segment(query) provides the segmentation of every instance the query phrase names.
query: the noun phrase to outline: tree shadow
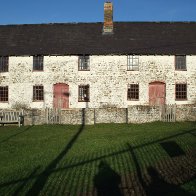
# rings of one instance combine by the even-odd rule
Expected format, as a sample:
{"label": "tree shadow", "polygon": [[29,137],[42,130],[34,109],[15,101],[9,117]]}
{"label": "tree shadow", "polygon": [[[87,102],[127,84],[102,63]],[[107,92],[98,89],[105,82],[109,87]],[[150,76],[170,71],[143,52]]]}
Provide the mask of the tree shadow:
{"label": "tree shadow", "polygon": [[174,157],[178,156],[185,155],[185,153],[181,147],[174,141],[168,141],[160,143],[161,147],[165,150],[170,157]]}
{"label": "tree shadow", "polygon": [[196,137],[196,132],[191,132],[190,134]]}
{"label": "tree shadow", "polygon": [[35,168],[31,174],[27,177],[25,181],[22,182],[22,183],[13,194],[14,196],[19,195],[20,191],[26,186],[28,182],[30,182],[32,177],[36,174],[40,167],[41,166],[39,166]]}
{"label": "tree shadow", "polygon": [[[112,153],[108,153],[101,156],[98,156],[90,160],[85,160],[75,163],[69,165],[61,168],[58,168],[54,171],[58,172],[59,171],[64,171],[62,170],[67,169],[75,167],[86,164],[96,161],[97,161],[114,156],[121,155],[119,154],[125,153],[130,151],[130,146],[128,143],[128,148],[117,151]],[[141,144],[135,146],[131,146],[131,149],[134,150],[142,148],[155,144],[162,142],[169,139],[173,139],[179,136],[184,136],[182,135],[190,134],[194,132],[196,132],[196,129],[192,129],[185,132],[179,133],[166,137],[152,141]]]}
{"label": "tree shadow", "polygon": [[135,153],[134,150],[131,145],[127,144],[128,146],[136,168],[136,171],[137,177],[142,188],[144,192],[143,194],[149,196],[161,196],[174,195],[193,196],[193,195],[184,190],[179,187],[180,185],[171,184],[165,181],[160,175],[155,168],[151,167],[151,166],[147,168],[147,175],[149,175],[151,179],[151,181],[149,185],[144,179],[144,169],[141,169]]}
{"label": "tree shadow", "polygon": [[119,186],[121,183],[121,178],[119,174],[117,173],[111,168],[107,162],[103,161],[102,161],[99,163],[98,172],[94,177],[94,187],[95,187],[97,191],[97,195],[100,196],[107,196],[111,195],[112,196],[122,196],[121,190],[120,190]]}
{"label": "tree shadow", "polygon": [[[76,141],[79,136],[83,130],[85,125],[85,108],[82,111],[82,124],[77,132],[71,139],[58,156],[52,161],[48,165],[41,174],[35,174],[22,179],[17,180],[5,183],[0,185],[0,189],[2,187],[10,186],[17,183],[21,182],[21,183],[26,181],[30,179],[34,181],[35,179],[35,182],[26,195],[38,195],[41,191],[46,183],[49,177],[52,173],[59,172],[59,174],[63,175],[63,172],[73,168],[77,170],[79,165],[80,166],[95,162],[94,165],[98,161],[111,157],[117,156],[124,153],[128,153],[131,157],[131,159],[135,162],[129,163],[135,165],[136,169],[136,177],[132,179],[135,183],[139,181],[139,185],[135,188],[135,184],[132,185],[134,190],[138,193],[145,195],[144,191],[149,192],[153,189],[148,186],[152,186],[145,182],[144,173],[144,169],[140,167],[138,160],[137,153],[136,155],[135,150],[150,146],[151,145],[156,143],[157,144],[166,140],[187,134],[195,132],[195,129],[189,130],[185,132],[176,134],[156,140],[148,142],[134,146],[127,144],[128,148],[123,146],[123,148],[113,152],[111,151],[105,152],[102,154],[98,154],[89,158],[83,157],[83,159],[79,161],[72,161],[68,163],[64,167],[60,168],[55,168],[62,158],[63,159]],[[107,164],[101,163],[100,164],[98,173],[95,178],[94,172],[91,179],[91,183],[94,183],[94,187],[96,187],[98,193],[98,187],[102,186],[103,182],[107,175],[105,175],[102,169],[102,165],[106,165],[105,170],[112,174],[108,176],[111,176],[113,173],[115,179],[113,183],[114,189],[120,195],[122,195],[119,189],[118,177],[115,176],[120,176]],[[74,173],[69,179],[74,181],[76,178]],[[84,181],[84,177],[79,173],[78,183],[82,177]],[[59,193],[57,192],[53,193],[54,189],[51,189],[53,194]],[[56,187],[55,183],[53,183],[52,187]],[[131,189],[128,185],[125,189]],[[179,191],[182,189],[173,189]],[[149,171],[149,177],[151,174]],[[96,180],[100,178],[102,180]],[[133,184],[131,182],[127,184]],[[25,184],[21,186],[25,187]],[[187,195],[191,195],[188,192]],[[105,182],[107,183],[109,181],[109,180]],[[184,190],[181,192],[184,193]],[[123,175],[122,180],[123,182]],[[124,163],[127,164],[127,162]],[[121,177],[120,180],[121,183]],[[93,178],[94,175],[94,180]],[[161,177],[160,178],[162,181]],[[44,187],[47,188],[49,187]]]}
{"label": "tree shadow", "polygon": [[12,135],[1,141],[0,140],[0,144],[1,144],[9,140],[14,137],[16,137],[16,136],[21,134],[31,129],[33,127],[31,126],[28,127],[24,130],[15,134]]}
{"label": "tree shadow", "polygon": [[146,187],[146,195],[153,196],[164,196],[172,194],[172,195],[193,196],[193,194],[191,194],[186,191],[182,189],[178,186],[173,184],[171,184],[167,182],[163,179],[155,168],[151,167],[150,166],[147,170],[149,175],[150,175],[151,179],[151,181],[150,185]]}
{"label": "tree shadow", "polygon": [[85,125],[85,108],[83,108],[82,111],[82,123],[79,129],[75,135],[72,138],[69,142],[57,157],[52,161],[49,164],[45,169],[37,178],[30,190],[28,191],[27,195],[32,195],[34,196],[39,195],[39,194],[43,188],[47,181],[50,175],[56,167],[59,162],[63,159],[72,147],[73,145],[76,141],[83,130]]}
{"label": "tree shadow", "polygon": [[143,181],[142,171],[141,169],[135,153],[134,150],[134,148],[129,144],[127,144],[131,157],[132,158],[136,169],[136,173],[141,186],[142,187],[139,187],[139,184],[138,187],[141,188],[143,188],[145,191],[146,187],[146,184],[144,180]]}

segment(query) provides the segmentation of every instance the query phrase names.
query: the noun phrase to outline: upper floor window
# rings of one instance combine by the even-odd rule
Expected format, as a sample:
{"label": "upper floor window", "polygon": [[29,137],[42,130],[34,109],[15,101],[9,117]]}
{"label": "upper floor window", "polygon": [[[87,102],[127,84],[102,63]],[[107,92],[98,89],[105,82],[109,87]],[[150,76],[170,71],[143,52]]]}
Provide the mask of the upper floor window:
{"label": "upper floor window", "polygon": [[84,56],[79,56],[78,70],[81,71],[89,71],[90,69],[90,57],[87,55],[82,55]]}
{"label": "upper floor window", "polygon": [[130,84],[128,87],[127,95],[127,99],[130,100],[139,100],[139,84]]}
{"label": "upper floor window", "polygon": [[175,86],[175,90],[176,100],[187,100],[187,84],[176,84]]}
{"label": "upper floor window", "polygon": [[0,72],[8,72],[9,58],[10,57],[0,57]]}
{"label": "upper floor window", "polygon": [[41,85],[35,85],[37,86],[33,86],[33,101],[43,101],[44,99],[44,87]]}
{"label": "upper floor window", "polygon": [[8,86],[1,86],[0,89],[0,102],[8,102]]}
{"label": "upper floor window", "polygon": [[43,63],[44,57],[39,55],[40,56],[33,56],[33,71],[43,71]]}
{"label": "upper floor window", "polygon": [[78,101],[81,102],[88,102],[90,100],[89,93],[89,85],[80,85],[78,89]]}
{"label": "upper floor window", "polygon": [[176,55],[175,58],[175,70],[186,70],[187,69],[186,66],[186,56],[184,55]]}
{"label": "upper floor window", "polygon": [[139,69],[139,56],[132,55],[128,55],[127,58],[127,70],[130,71],[138,71]]}

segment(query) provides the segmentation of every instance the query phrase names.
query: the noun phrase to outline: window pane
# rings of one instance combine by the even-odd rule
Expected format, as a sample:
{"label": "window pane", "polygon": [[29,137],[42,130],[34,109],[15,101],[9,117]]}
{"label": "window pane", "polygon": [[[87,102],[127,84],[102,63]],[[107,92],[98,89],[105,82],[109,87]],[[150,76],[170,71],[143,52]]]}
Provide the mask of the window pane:
{"label": "window pane", "polygon": [[131,55],[133,56],[128,55],[127,58],[127,70],[136,71],[140,70],[139,69],[139,56],[137,56]]}
{"label": "window pane", "polygon": [[175,56],[175,69],[178,70],[186,70],[186,56],[184,55],[177,55],[179,56]]}
{"label": "window pane", "polygon": [[186,100],[187,98],[187,84],[176,84],[176,99],[182,100]]}
{"label": "window pane", "polygon": [[139,84],[130,84],[128,87],[127,96],[128,100],[139,100]]}
{"label": "window pane", "polygon": [[81,70],[90,70],[90,57],[86,55],[84,56],[79,56],[79,60],[78,69]]}
{"label": "window pane", "polygon": [[33,59],[33,71],[43,71],[43,56],[34,56]]}
{"label": "window pane", "polygon": [[89,85],[80,85],[79,88],[78,92],[79,90],[78,97],[78,101],[82,101],[85,102],[89,101]]}
{"label": "window pane", "polygon": [[0,72],[8,72],[9,58],[10,57],[0,57]]}
{"label": "window pane", "polygon": [[8,100],[8,86],[3,86],[5,87],[0,87],[0,101],[3,102],[7,102]]}
{"label": "window pane", "polygon": [[43,101],[44,99],[44,87],[42,86],[33,86],[33,100],[36,101]]}

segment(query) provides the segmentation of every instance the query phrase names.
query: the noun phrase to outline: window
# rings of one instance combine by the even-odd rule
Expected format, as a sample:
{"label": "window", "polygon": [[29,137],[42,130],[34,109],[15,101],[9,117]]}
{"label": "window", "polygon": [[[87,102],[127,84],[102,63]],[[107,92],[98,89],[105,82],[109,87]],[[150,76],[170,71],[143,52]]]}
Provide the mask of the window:
{"label": "window", "polygon": [[8,72],[9,58],[10,57],[0,57],[0,72]]}
{"label": "window", "polygon": [[81,102],[88,102],[89,100],[89,85],[80,85],[79,88],[79,92],[78,101]]}
{"label": "window", "polygon": [[184,55],[178,55],[176,56],[175,57],[175,69],[178,70],[186,70],[186,56]]}
{"label": "window", "polygon": [[43,71],[43,63],[44,57],[42,56],[34,56],[33,59],[33,71]]}
{"label": "window", "polygon": [[175,91],[176,96],[176,100],[186,100],[187,98],[187,84],[176,84],[175,89],[176,93]]}
{"label": "window", "polygon": [[44,99],[44,87],[42,86],[40,86],[36,85],[38,86],[33,86],[33,101],[43,101]]}
{"label": "window", "polygon": [[138,71],[139,69],[139,56],[129,55],[127,57],[127,70],[130,71]]}
{"label": "window", "polygon": [[0,90],[0,102],[8,102],[8,86],[4,86],[3,88],[1,85]]}
{"label": "window", "polygon": [[127,99],[130,100],[139,100],[139,84],[131,84],[128,86]]}
{"label": "window", "polygon": [[90,57],[86,55],[82,56],[79,56],[78,70],[81,71],[89,71],[90,69]]}

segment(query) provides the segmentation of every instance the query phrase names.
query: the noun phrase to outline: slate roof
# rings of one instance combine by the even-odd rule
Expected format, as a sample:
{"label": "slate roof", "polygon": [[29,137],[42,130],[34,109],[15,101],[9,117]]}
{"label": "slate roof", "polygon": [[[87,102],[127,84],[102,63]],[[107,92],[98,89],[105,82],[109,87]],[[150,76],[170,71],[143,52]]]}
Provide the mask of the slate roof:
{"label": "slate roof", "polygon": [[13,55],[19,56],[24,55],[36,55],[40,54],[45,55],[78,55],[83,54],[96,55],[121,54],[158,55],[190,54],[196,54],[196,22],[114,22],[114,34],[110,35],[102,35],[103,23],[80,23],[48,24],[11,25],[0,25],[0,56]]}

